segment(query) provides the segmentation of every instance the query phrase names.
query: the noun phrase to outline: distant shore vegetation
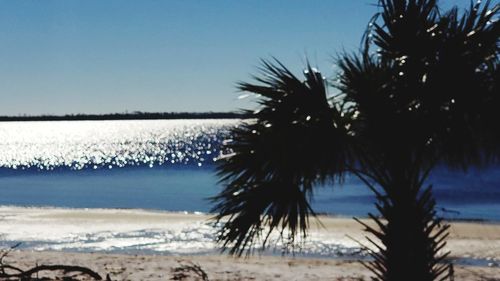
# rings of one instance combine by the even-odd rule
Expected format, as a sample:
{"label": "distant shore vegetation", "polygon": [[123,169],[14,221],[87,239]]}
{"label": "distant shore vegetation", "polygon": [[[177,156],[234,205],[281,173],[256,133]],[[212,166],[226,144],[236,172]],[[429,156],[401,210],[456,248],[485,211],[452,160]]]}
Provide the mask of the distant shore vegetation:
{"label": "distant shore vegetation", "polygon": [[134,112],[99,114],[83,114],[49,115],[29,115],[7,116],[0,116],[0,122],[11,121],[72,121],[95,120],[150,120],[173,119],[242,119],[250,117],[247,113],[231,112],[148,112],[134,111]]}

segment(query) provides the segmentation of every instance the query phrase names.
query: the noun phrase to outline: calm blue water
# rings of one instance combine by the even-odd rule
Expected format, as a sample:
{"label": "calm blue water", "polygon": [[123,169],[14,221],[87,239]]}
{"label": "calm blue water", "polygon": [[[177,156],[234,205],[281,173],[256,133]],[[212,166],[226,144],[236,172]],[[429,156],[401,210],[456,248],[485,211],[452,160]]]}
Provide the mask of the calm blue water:
{"label": "calm blue water", "polygon": [[[92,170],[88,169],[82,170],[41,171],[33,170],[0,170],[0,205],[37,206],[50,206],[76,208],[128,208],[155,209],[171,211],[208,212],[212,207],[208,198],[217,194],[221,187],[217,182],[214,165],[208,165],[203,167],[191,166],[157,167],[150,168],[147,166]],[[500,175],[496,170],[492,169],[486,172],[476,172],[465,175],[457,173],[442,172],[432,178],[434,182],[434,192],[437,198],[439,215],[452,219],[480,219],[500,221]],[[345,216],[364,216],[369,212],[373,212],[374,196],[357,180],[349,177],[342,186],[328,186],[316,188],[312,206],[317,212]]]}
{"label": "calm blue water", "polygon": [[[146,120],[140,121],[82,121],[60,122],[20,122],[0,123],[0,187],[0,205],[69,207],[74,208],[129,208],[156,209],[172,211],[208,212],[212,206],[207,198],[216,195],[221,188],[217,181],[213,161],[221,153],[218,148],[227,136],[227,129],[238,124],[237,120]],[[438,203],[439,215],[453,219],[479,219],[500,221],[500,169],[493,167],[480,172],[473,170],[467,173],[439,170],[432,175],[431,180]],[[348,178],[343,186],[317,187],[312,207],[318,212],[344,216],[364,216],[373,210],[374,197],[357,179]]]}

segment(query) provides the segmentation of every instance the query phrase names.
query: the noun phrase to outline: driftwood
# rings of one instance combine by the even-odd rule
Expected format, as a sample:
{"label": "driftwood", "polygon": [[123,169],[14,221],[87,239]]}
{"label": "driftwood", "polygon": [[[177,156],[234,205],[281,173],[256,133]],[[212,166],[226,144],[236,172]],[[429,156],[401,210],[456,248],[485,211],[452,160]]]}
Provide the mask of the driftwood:
{"label": "driftwood", "polygon": [[[22,269],[19,267],[6,263],[5,259],[11,251],[18,247],[22,243],[18,243],[8,249],[0,250],[0,281],[30,281],[53,280],[61,280],[74,281],[81,280],[74,277],[87,275],[86,276],[90,277],[83,280],[103,280],[103,278],[96,272],[86,267],[80,266],[55,264],[57,265],[37,265],[28,269]],[[183,280],[192,277],[205,281],[209,281],[207,273],[202,269],[200,265],[190,262],[183,263],[179,260],[179,266],[172,269],[173,277],[169,280]],[[61,272],[65,275],[69,273],[73,273],[73,276],[68,276],[56,277],[53,279],[46,277],[39,277],[38,274],[43,271]],[[112,281],[109,274],[107,274],[105,280],[106,281]]]}
{"label": "driftwood", "polygon": [[[26,280],[37,280],[37,278],[34,279],[30,277],[41,271],[62,271],[65,273],[69,273],[73,272],[78,273],[85,274],[91,277],[95,280],[102,280],[102,278],[99,274],[92,270],[88,268],[80,266],[62,265],[40,265],[24,271],[18,268],[12,266],[6,265],[0,265],[2,269],[3,273],[0,273],[0,278],[4,278]],[[8,274],[3,271],[4,268],[13,269],[19,273]]]}
{"label": "driftwood", "polygon": [[[40,280],[47,280],[47,278],[42,279],[37,277],[33,278],[32,276],[42,271],[61,271],[65,274],[70,273],[77,273],[77,275],[87,275],[93,279],[91,280],[102,280],[102,278],[99,274],[92,270],[86,267],[79,266],[65,265],[37,265],[34,267],[24,270],[18,267],[12,265],[6,264],[4,260],[12,250],[18,247],[20,244],[20,242],[9,249],[1,251],[0,258],[0,280],[19,280],[23,281]],[[106,279],[110,281],[109,274]],[[67,279],[70,280],[75,280],[73,279]]]}

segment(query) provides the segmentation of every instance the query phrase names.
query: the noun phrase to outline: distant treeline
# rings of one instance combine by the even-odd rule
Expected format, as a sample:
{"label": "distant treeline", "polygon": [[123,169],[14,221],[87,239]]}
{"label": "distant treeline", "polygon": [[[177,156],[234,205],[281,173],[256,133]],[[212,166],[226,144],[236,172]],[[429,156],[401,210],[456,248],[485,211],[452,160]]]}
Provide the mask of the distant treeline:
{"label": "distant treeline", "polygon": [[27,115],[19,116],[0,116],[0,121],[66,121],[89,120],[137,120],[144,119],[148,120],[167,119],[221,119],[236,118],[241,119],[250,117],[248,114],[233,112],[201,112],[199,113],[187,112],[154,113],[137,111],[130,113],[95,114],[82,114],[60,115],[49,115],[31,116]]}

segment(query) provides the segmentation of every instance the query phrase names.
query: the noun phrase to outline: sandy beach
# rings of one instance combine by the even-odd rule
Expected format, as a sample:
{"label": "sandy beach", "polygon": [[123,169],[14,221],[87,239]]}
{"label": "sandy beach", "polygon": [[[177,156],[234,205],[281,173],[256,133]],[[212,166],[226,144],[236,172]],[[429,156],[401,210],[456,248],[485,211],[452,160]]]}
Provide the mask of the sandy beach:
{"label": "sandy beach", "polygon": [[[14,251],[6,261],[23,268],[28,268],[38,264],[67,264],[85,266],[97,272],[103,277],[109,273],[111,280],[168,280],[174,276],[174,269],[183,265],[197,264],[207,273],[209,280],[344,280],[370,280],[370,274],[359,262],[327,259],[312,259],[266,256],[237,259],[221,255],[203,256],[167,256],[145,255],[125,255],[94,253],[37,252],[27,251]],[[455,280],[472,281],[493,280],[499,280],[500,271],[499,267],[464,266],[455,266]],[[199,280],[195,274],[184,280]],[[52,272],[46,274],[41,276],[53,276]]]}
{"label": "sandy beach", "polygon": [[[206,250],[217,246],[212,242],[199,240],[196,235],[190,240],[177,240],[166,243],[157,242],[151,237],[136,237],[126,240],[117,239],[128,233],[146,229],[163,229],[172,236],[176,237],[176,231],[188,237],[190,229],[206,225],[209,215],[161,212],[138,210],[87,209],[0,207],[1,220],[3,228],[2,234],[4,245],[9,241],[20,241],[27,245],[11,252],[5,260],[8,263],[24,269],[42,264],[60,264],[86,266],[105,277],[108,273],[112,280],[167,280],[173,277],[174,269],[183,265],[197,264],[207,273],[209,280],[369,280],[370,273],[357,261],[355,256],[347,255],[334,258],[315,256],[284,257],[264,255],[238,259],[218,254],[215,249],[199,254],[197,250]],[[500,224],[476,222],[452,222],[450,238],[447,247],[455,260],[455,280],[500,280]],[[322,225],[313,222],[310,239],[314,241],[325,240],[324,247],[331,247],[326,241],[334,241],[348,248],[357,244],[353,239],[362,243],[366,242],[361,226],[350,218],[319,217]],[[103,240],[95,241],[98,234],[107,233],[111,229],[116,236],[107,236],[110,241]],[[158,245],[158,251],[149,252],[145,254],[140,245],[153,245]],[[170,249],[179,246],[181,251],[173,253],[163,252],[159,249]],[[127,255],[116,250],[119,245],[125,245]],[[77,240],[85,233],[90,241]],[[46,242],[34,243],[35,239],[42,240],[41,236],[47,238]],[[199,245],[193,248],[183,244]],[[138,250],[132,251],[133,246]],[[42,247],[46,244],[51,247]]]}

